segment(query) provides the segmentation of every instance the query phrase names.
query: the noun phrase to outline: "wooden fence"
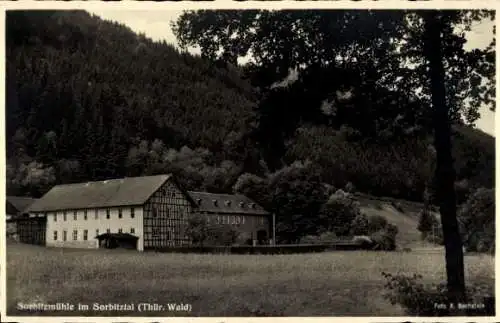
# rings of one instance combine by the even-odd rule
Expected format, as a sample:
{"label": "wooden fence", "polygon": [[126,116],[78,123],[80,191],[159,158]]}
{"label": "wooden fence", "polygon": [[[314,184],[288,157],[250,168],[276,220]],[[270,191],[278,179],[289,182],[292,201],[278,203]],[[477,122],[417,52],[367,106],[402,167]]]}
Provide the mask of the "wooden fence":
{"label": "wooden fence", "polygon": [[165,252],[178,253],[188,253],[223,254],[290,254],[307,253],[322,252],[336,250],[369,250],[370,248],[360,243],[349,241],[340,241],[330,244],[312,244],[278,245],[246,246],[214,246],[192,247],[168,247],[144,250],[147,251]]}

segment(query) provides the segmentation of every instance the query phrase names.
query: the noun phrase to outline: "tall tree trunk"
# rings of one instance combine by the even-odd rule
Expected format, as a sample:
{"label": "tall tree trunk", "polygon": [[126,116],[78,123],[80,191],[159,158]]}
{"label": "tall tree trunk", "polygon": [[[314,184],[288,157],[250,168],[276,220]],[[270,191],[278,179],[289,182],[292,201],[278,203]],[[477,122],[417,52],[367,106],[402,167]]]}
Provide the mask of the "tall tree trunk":
{"label": "tall tree trunk", "polygon": [[439,202],[445,249],[447,284],[451,301],[456,303],[465,300],[464,259],[461,239],[457,217],[456,196],[454,184],[455,178],[455,172],[453,163],[451,141],[451,124],[449,116],[449,109],[446,102],[445,76],[441,38],[442,24],[439,11],[428,11],[424,13],[425,27],[425,36],[424,40],[425,54],[429,64],[429,70],[434,122],[434,144],[436,152],[436,166],[435,173],[437,198]]}

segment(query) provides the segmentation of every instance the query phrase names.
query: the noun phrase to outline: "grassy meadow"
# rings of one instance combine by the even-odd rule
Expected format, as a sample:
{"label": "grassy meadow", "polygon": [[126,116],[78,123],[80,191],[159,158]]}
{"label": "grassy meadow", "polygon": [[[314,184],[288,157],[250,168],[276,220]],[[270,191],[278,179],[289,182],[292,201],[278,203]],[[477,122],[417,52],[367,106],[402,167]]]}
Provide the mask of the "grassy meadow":
{"label": "grassy meadow", "polygon": [[[17,302],[68,303],[78,304],[107,303],[178,303],[191,304],[192,311],[123,312],[119,311],[100,312],[96,311],[79,312],[65,311],[36,313],[37,315],[156,316],[256,316],[260,315],[285,316],[396,316],[405,315],[401,307],[389,304],[382,295],[385,281],[380,272],[401,273],[420,273],[428,283],[445,280],[444,253],[341,251],[323,253],[288,255],[208,255],[156,253],[121,250],[86,250],[58,249],[11,243],[7,247],[7,280],[8,296],[7,310],[9,315],[32,315],[36,312],[18,311]],[[466,255],[466,281],[480,281],[490,283],[494,289],[494,258],[486,255]]]}

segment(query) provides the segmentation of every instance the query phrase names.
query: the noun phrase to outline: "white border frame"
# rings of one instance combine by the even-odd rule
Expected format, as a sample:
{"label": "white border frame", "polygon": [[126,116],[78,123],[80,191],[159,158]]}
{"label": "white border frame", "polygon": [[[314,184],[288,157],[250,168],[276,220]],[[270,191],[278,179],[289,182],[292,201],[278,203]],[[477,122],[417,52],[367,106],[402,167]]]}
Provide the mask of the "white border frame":
{"label": "white border frame", "polygon": [[[355,1],[344,0],[316,1],[257,1],[235,2],[228,0],[219,0],[211,2],[145,2],[133,1],[111,2],[89,1],[85,2],[75,1],[66,2],[54,1],[27,1],[13,2],[0,0],[0,36],[2,40],[0,46],[0,57],[5,57],[5,10],[68,9],[97,10],[123,10],[127,11],[142,10],[161,10],[232,9],[382,9],[488,9],[493,10],[500,9],[500,0],[435,0],[427,1],[383,0],[377,1],[373,0]],[[251,322],[313,322],[317,323],[344,322],[354,323],[359,322],[387,323],[392,322],[483,322],[487,323],[500,322],[500,298],[496,298],[496,317],[413,317],[409,316],[397,317],[278,317],[263,318],[187,317],[104,317],[94,316],[90,317],[66,316],[61,317],[51,316],[6,316],[6,274],[6,254],[5,223],[3,219],[0,223],[0,304],[1,322],[19,322],[26,323],[35,322],[40,323],[51,322],[186,322],[246,323]],[[0,140],[0,202],[5,206],[6,151],[5,140]],[[0,111],[5,115],[5,77],[0,77]],[[496,62],[497,78],[496,82],[497,92],[500,85],[498,75],[499,69],[498,64],[500,56],[497,42]],[[5,133],[5,117],[1,117],[0,122],[0,133]],[[6,75],[5,63],[1,63],[0,68],[0,75]],[[495,276],[495,295],[498,295],[499,288],[498,279]],[[496,14],[496,26],[500,24],[500,17]],[[495,118],[495,127],[500,117],[496,113]],[[500,195],[496,189],[496,200],[500,200]],[[497,172],[495,179],[498,184],[499,177]],[[499,263],[495,262],[495,274]],[[497,158],[496,163],[496,169],[500,166]],[[496,238],[497,246],[499,239],[498,234]],[[497,101],[497,112],[499,106]],[[497,250],[495,257],[499,254]]]}

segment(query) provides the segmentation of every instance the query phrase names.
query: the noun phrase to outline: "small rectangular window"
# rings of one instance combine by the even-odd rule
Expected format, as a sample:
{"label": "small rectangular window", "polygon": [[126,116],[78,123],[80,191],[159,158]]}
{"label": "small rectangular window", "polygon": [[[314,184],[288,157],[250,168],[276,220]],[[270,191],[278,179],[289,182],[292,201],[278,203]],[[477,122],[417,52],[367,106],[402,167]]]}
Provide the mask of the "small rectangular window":
{"label": "small rectangular window", "polygon": [[73,240],[75,240],[75,242],[78,238],[78,232],[79,231],[75,230],[73,232]]}
{"label": "small rectangular window", "polygon": [[131,218],[134,218],[135,216],[135,209],[132,207],[130,211],[131,212],[130,215],[131,213]]}
{"label": "small rectangular window", "polygon": [[99,229],[96,229],[96,237],[99,236]]}
{"label": "small rectangular window", "polygon": [[87,241],[88,237],[88,230],[84,230],[83,233],[83,240],[86,241]]}
{"label": "small rectangular window", "polygon": [[54,215],[54,222],[57,222],[57,212],[55,212]]}
{"label": "small rectangular window", "polygon": [[133,228],[131,228],[130,231],[131,234],[135,234],[135,229]]}
{"label": "small rectangular window", "polygon": [[121,220],[122,216],[122,209],[120,209],[122,208],[118,209],[118,218],[120,218]]}
{"label": "small rectangular window", "polygon": [[87,210],[84,210],[84,220],[85,220],[89,219],[87,217]]}
{"label": "small rectangular window", "polygon": [[56,231],[54,231],[54,241],[57,241],[58,237],[58,232]]}
{"label": "small rectangular window", "polygon": [[118,231],[118,233],[122,233],[123,230],[120,228]]}
{"label": "small rectangular window", "polygon": [[95,212],[95,218],[97,221],[98,217],[98,209],[96,209]]}
{"label": "small rectangular window", "polygon": [[106,218],[109,219],[110,219],[110,210],[108,209],[106,209]]}
{"label": "small rectangular window", "polygon": [[63,231],[63,241],[67,241],[67,231]]}
{"label": "small rectangular window", "polygon": [[65,210],[63,213],[63,221],[67,221],[67,214]]}
{"label": "small rectangular window", "polygon": [[76,222],[77,218],[77,211],[74,211],[74,219]]}

